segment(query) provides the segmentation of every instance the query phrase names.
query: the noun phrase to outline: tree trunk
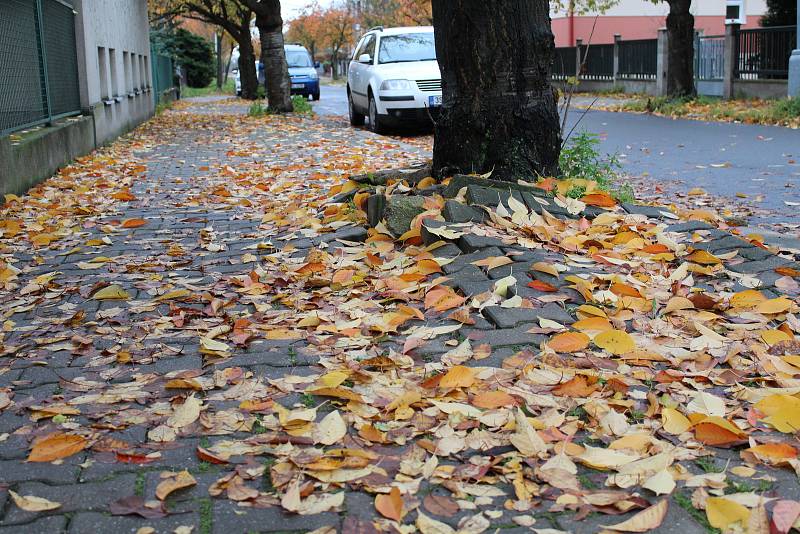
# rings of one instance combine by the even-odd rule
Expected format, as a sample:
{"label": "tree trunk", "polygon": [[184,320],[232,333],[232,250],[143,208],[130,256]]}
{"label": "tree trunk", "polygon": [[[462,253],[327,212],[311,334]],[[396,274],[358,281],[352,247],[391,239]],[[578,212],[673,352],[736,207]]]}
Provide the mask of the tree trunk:
{"label": "tree trunk", "polygon": [[[257,99],[258,79],[255,63],[255,55],[250,38],[240,40],[237,40],[239,47],[239,52],[238,65],[240,74],[242,98],[249,100],[253,100]],[[246,35],[249,37],[249,30]]]}
{"label": "tree trunk", "polygon": [[261,59],[265,68],[265,80],[266,90],[269,107],[272,111],[282,113],[293,111],[290,89],[290,81],[284,48],[283,27],[279,0],[261,0],[257,2],[250,0],[247,5],[256,13],[256,25],[259,31],[261,50]]}
{"label": "tree trunk", "polygon": [[492,178],[509,181],[532,180],[538,176],[557,175],[561,138],[555,91],[550,83],[550,71],[554,55],[554,38],[551,31],[548,0],[517,1],[513,0],[432,0],[437,55],[442,74],[443,90],[443,106],[435,127],[433,168],[437,177],[458,173],[492,173]]}
{"label": "tree trunk", "polygon": [[694,78],[694,18],[690,11],[691,0],[668,0],[670,9],[667,19],[668,49],[668,61],[667,92],[670,96],[680,97],[685,96],[691,96],[695,95]]}
{"label": "tree trunk", "polygon": [[332,80],[339,80],[338,57],[338,50],[333,50],[331,56]]}

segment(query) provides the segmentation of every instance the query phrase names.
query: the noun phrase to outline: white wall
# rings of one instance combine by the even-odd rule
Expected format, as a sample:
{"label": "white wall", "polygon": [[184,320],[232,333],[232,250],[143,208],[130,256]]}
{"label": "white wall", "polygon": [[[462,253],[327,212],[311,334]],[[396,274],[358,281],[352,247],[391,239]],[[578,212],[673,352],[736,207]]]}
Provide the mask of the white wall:
{"label": "white wall", "polygon": [[83,108],[94,113],[98,144],[102,144],[131,129],[151,116],[154,110],[149,35],[149,25],[146,0],[73,0],[76,13],[76,35],[78,42],[79,72],[81,80],[81,103]]}
{"label": "white wall", "polygon": [[[619,0],[616,5],[612,7],[601,15],[608,16],[667,16],[669,9],[667,3],[663,2],[654,3],[649,0]],[[691,6],[692,13],[696,16],[724,16],[725,12],[726,0],[695,0]],[[745,0],[745,14],[757,16],[763,15],[766,11],[766,0]],[[558,18],[566,16],[566,11],[551,11],[551,17]],[[591,17],[597,13],[588,13]],[[569,0],[562,0],[565,4]]]}

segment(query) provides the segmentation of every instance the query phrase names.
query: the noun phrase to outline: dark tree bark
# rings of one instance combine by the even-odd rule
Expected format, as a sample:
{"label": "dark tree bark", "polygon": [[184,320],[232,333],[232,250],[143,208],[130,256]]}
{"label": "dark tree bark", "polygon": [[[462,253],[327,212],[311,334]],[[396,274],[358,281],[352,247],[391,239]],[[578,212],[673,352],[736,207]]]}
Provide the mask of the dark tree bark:
{"label": "dark tree bark", "polygon": [[443,176],[455,173],[484,173],[492,171],[492,178],[509,181],[532,180],[538,176],[557,175],[561,138],[555,92],[550,83],[550,72],[554,54],[554,38],[551,31],[548,0],[432,0],[437,56],[442,73],[443,103],[441,115],[436,121],[433,166],[436,175]]}
{"label": "dark tree bark", "polygon": [[258,90],[258,77],[255,64],[256,60],[255,53],[252,45],[252,41],[249,38],[241,41],[237,40],[239,47],[239,53],[238,64],[241,84],[242,98],[249,100],[254,100],[258,98],[257,94]]}
{"label": "dark tree bark", "polygon": [[690,11],[691,0],[668,0],[670,10],[667,18],[668,54],[667,93],[671,96],[679,97],[684,96],[691,96],[695,95],[694,78],[694,18]]}
{"label": "dark tree bark", "polygon": [[273,111],[283,113],[293,111],[290,89],[290,81],[284,48],[283,29],[280,0],[245,0],[246,4],[256,15],[255,23],[259,30],[261,50],[261,59],[265,67],[266,90],[269,108]]}

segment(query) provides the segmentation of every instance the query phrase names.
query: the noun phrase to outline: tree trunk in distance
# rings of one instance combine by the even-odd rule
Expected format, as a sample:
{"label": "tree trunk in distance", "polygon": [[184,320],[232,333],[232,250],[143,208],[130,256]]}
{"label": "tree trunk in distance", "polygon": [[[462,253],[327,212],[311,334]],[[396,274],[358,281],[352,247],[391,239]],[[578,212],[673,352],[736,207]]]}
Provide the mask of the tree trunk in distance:
{"label": "tree trunk in distance", "polygon": [[[255,62],[255,56],[251,41],[248,39],[237,41],[239,45],[239,52],[238,65],[240,74],[242,99],[253,100],[257,99],[258,80]],[[247,34],[249,37],[249,30]]]}
{"label": "tree trunk in distance", "polygon": [[443,106],[435,127],[433,167],[437,177],[459,173],[492,173],[491,178],[508,181],[533,181],[536,176],[557,176],[561,142],[556,93],[550,83],[550,72],[554,54],[554,38],[551,30],[548,0],[433,0],[432,4],[437,56],[442,74],[443,90]]}
{"label": "tree trunk in distance", "polygon": [[691,0],[668,0],[670,10],[666,21],[668,37],[668,66],[667,91],[668,95],[678,97],[695,95],[694,78],[694,18],[690,11]]}
{"label": "tree trunk in distance", "polygon": [[265,79],[266,91],[269,107],[272,111],[283,113],[293,111],[290,89],[290,81],[284,48],[283,27],[279,0],[263,0],[255,3],[251,0],[249,6],[256,14],[256,25],[259,31],[261,48],[261,59],[265,67]]}

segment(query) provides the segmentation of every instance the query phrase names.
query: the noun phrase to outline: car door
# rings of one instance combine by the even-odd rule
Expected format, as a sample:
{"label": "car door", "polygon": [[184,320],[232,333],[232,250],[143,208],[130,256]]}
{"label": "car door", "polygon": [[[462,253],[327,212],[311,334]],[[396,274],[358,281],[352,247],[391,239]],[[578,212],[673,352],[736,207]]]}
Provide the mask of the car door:
{"label": "car door", "polygon": [[357,108],[361,106],[358,93],[360,93],[359,84],[362,74],[363,65],[358,62],[359,57],[369,36],[363,36],[357,45],[349,66],[348,73],[348,83],[353,101]]}
{"label": "car door", "polygon": [[369,65],[357,61],[361,55],[369,52],[370,45],[374,48],[374,34],[367,34],[364,38],[361,44],[357,50],[351,68],[353,72],[351,80],[351,89],[353,101],[357,108],[361,110],[366,110],[368,105],[367,89],[369,78]]}
{"label": "car door", "polygon": [[372,60],[369,64],[359,63],[360,71],[361,74],[357,83],[359,94],[359,106],[364,110],[368,109],[368,91],[372,70],[372,66],[375,60],[376,40],[376,36],[374,33],[368,35],[360,55],[368,54]]}

